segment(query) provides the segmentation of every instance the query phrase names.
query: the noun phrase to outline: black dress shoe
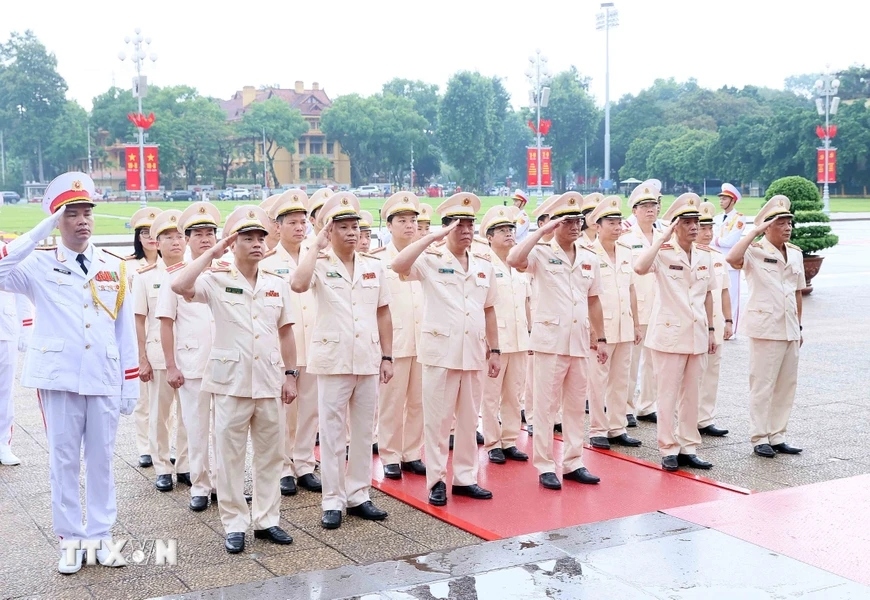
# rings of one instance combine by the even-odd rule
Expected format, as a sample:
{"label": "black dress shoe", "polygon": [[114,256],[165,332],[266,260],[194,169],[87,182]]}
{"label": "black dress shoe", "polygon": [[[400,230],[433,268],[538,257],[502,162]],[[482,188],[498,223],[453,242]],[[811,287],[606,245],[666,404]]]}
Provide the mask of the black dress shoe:
{"label": "black dress shoe", "polygon": [[694,454],[681,454],[678,455],[678,465],[687,467],[707,470],[713,467],[712,463],[700,459]]}
{"label": "black dress shoe", "polygon": [[322,493],[322,484],[320,479],[313,473],[309,473],[298,477],[297,482],[298,486],[309,491],[318,493]]}
{"label": "black dress shoe", "polygon": [[227,534],[225,541],[225,547],[227,552],[233,554],[241,553],[244,549],[245,545],[245,532],[234,532]]}
{"label": "black dress shoe", "polygon": [[285,545],[291,544],[293,540],[292,537],[281,528],[276,526],[261,530],[254,530],[254,537],[257,539],[264,539],[276,544]]}
{"label": "black dress shoe", "polygon": [[465,486],[452,485],[451,491],[453,495],[469,497],[475,499],[490,499],[493,497],[492,492],[483,488],[476,484]]}
{"label": "black dress shoe", "polygon": [[600,482],[600,478],[590,473],[587,468],[582,467],[573,471],[563,474],[563,479],[570,480],[585,484],[596,484]]}
{"label": "black dress shoe", "polygon": [[795,455],[801,453],[804,449],[789,446],[787,443],[779,443],[781,444],[771,445],[771,447],[775,452],[779,453]]}
{"label": "black dress shoe", "polygon": [[373,455],[377,455],[379,454],[379,450],[378,445],[377,443],[373,443],[372,446],[372,453]]}
{"label": "black dress shoe", "polygon": [[730,432],[726,429],[719,428],[712,424],[705,427],[697,429],[703,435],[707,435],[717,437],[722,437],[728,434]]}
{"label": "black dress shoe", "polygon": [[755,446],[753,452],[757,455],[761,457],[770,458],[775,458],[776,454],[772,447],[768,444],[760,444]]}
{"label": "black dress shoe", "polygon": [[196,512],[200,512],[205,510],[208,506],[208,496],[192,496],[189,505],[190,510]]}
{"label": "black dress shoe", "polygon": [[562,423],[556,423],[553,428],[555,434],[556,433],[562,433]]}
{"label": "black dress shoe", "polygon": [[393,464],[387,464],[383,466],[384,474],[385,478],[392,479],[402,479],[402,473],[399,463]]}
{"label": "black dress shoe", "polygon": [[289,496],[297,494],[297,486],[294,477],[290,476],[285,476],[280,478],[280,491],[282,496]]}
{"label": "black dress shoe", "polygon": [[404,471],[410,472],[417,475],[426,475],[426,467],[422,460],[414,460],[412,461],[404,461],[400,463],[401,470]]}
{"label": "black dress shoe", "polygon": [[522,424],[526,424],[526,420],[525,413],[524,409],[521,409],[521,422]]}
{"label": "black dress shoe", "polygon": [[347,515],[354,516],[367,520],[380,521],[386,519],[388,515],[387,512],[374,506],[371,501],[367,501],[357,506],[351,507],[347,507]]}
{"label": "black dress shoe", "polygon": [[632,414],[627,414],[626,417],[627,424],[626,425],[627,427],[632,428],[637,427],[637,421],[634,415]]}
{"label": "black dress shoe", "polygon": [[679,467],[678,456],[676,455],[670,455],[662,458],[662,468],[667,471],[677,471]]}
{"label": "black dress shoe", "polygon": [[139,464],[138,462],[140,468],[149,468],[153,466],[152,456],[148,455],[141,455],[139,458]]}
{"label": "black dress shoe", "polygon": [[646,415],[639,415],[635,418],[639,421],[642,421],[654,423],[657,423],[657,417],[655,411]]}
{"label": "black dress shoe", "polygon": [[511,446],[511,447],[503,449],[502,452],[505,457],[510,460],[519,461],[528,461],[529,457],[526,453],[519,451],[516,446]]}
{"label": "black dress shoe", "polygon": [[192,484],[189,471],[185,473],[176,473],[176,480],[178,484],[184,484],[190,487]]}
{"label": "black dress shoe", "polygon": [[448,446],[451,451],[454,449],[454,436],[452,433],[449,437],[449,442]]}
{"label": "black dress shoe", "polygon": [[476,431],[476,441],[477,445],[484,445],[485,441],[484,437],[482,433],[478,431]]}
{"label": "black dress shoe", "polygon": [[531,425],[527,425],[527,432],[528,436],[532,437],[534,433],[533,429],[533,425],[529,424]]}
{"label": "black dress shoe", "polygon": [[342,514],[340,510],[327,510],[323,512],[321,519],[321,526],[325,529],[336,529],[340,527],[342,520]]}
{"label": "black dress shoe", "polygon": [[603,449],[610,449],[610,444],[607,437],[602,437],[596,436],[594,437],[590,437],[590,443],[594,448]]}
{"label": "black dress shoe", "polygon": [[553,490],[557,490],[561,489],[562,485],[555,473],[551,472],[547,472],[539,475],[539,483],[545,488]]}
{"label": "black dress shoe", "polygon": [[488,452],[488,457],[490,462],[496,464],[503,464],[506,462],[506,458],[501,448],[494,448]]}
{"label": "black dress shoe", "polygon": [[164,475],[158,475],[155,483],[155,487],[158,491],[165,492],[173,490],[173,482],[172,477],[169,473]]}
{"label": "black dress shoe", "polygon": [[444,482],[437,482],[430,490],[428,498],[429,504],[436,506],[443,506],[447,504],[446,485]]}
{"label": "black dress shoe", "polygon": [[607,438],[610,443],[615,445],[619,445],[629,447],[640,447],[643,443],[639,440],[631,437],[625,433],[618,436],[612,437]]}

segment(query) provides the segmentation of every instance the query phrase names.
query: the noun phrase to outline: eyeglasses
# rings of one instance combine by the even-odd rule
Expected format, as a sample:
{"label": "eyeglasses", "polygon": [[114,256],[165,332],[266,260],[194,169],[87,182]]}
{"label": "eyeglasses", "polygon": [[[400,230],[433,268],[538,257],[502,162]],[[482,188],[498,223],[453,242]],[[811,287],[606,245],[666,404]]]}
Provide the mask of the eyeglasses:
{"label": "eyeglasses", "polygon": [[151,239],[150,231],[147,229],[140,229],[139,234],[140,238],[147,239]]}

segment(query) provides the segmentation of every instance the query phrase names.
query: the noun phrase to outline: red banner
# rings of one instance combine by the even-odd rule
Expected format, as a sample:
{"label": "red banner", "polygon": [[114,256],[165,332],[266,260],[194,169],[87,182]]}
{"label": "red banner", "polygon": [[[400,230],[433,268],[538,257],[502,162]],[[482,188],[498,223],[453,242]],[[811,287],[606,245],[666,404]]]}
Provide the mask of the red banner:
{"label": "red banner", "polygon": [[[536,187],[538,184],[538,163],[537,148],[529,147],[527,150],[527,183],[528,187]],[[543,147],[541,150],[541,187],[547,187],[552,186],[552,178],[551,147]]]}
{"label": "red banner", "polygon": [[[158,146],[144,146],[145,170],[145,188],[149,191],[154,191],[159,190],[159,159]],[[126,172],[126,189],[129,191],[140,191],[140,170],[139,160],[140,156],[138,146],[127,146],[125,154]]]}
{"label": "red banner", "polygon": [[836,148],[831,148],[828,150],[827,165],[827,174],[826,170],[825,149],[820,147],[817,151],[817,183],[836,183]]}

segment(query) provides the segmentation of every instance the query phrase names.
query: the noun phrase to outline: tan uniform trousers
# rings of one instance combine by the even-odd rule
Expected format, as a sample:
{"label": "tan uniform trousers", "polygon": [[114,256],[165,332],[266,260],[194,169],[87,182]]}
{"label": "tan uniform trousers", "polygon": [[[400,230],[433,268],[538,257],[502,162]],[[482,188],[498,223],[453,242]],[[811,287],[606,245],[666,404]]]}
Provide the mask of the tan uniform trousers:
{"label": "tan uniform trousers", "polygon": [[177,391],[180,403],[183,425],[186,430],[191,480],[192,484],[190,492],[191,496],[208,496],[213,488],[212,473],[212,462],[209,457],[210,440],[214,440],[210,434],[211,424],[213,419],[211,407],[212,401],[212,394],[201,390],[202,379],[185,379],[184,383]]}
{"label": "tan uniform trousers", "polygon": [[749,338],[750,386],[750,426],[751,444],[756,445],[767,443],[774,445],[785,442],[785,435],[796,392],[800,345],[799,341],[784,341]]}
{"label": "tan uniform trousers", "polygon": [[573,471],[584,466],[581,457],[585,433],[585,403],[587,388],[588,359],[548,353],[535,352],[533,359],[534,365],[534,396],[537,404],[533,453],[533,464],[540,474],[556,471],[553,449],[554,445],[553,426],[559,403],[562,403],[563,433],[563,473]]}
{"label": "tan uniform trousers", "polygon": [[[153,379],[150,383],[149,429],[154,468],[157,475],[172,474],[173,466],[170,460],[171,452],[171,445],[170,438],[173,424],[177,422],[176,437],[176,461],[174,468],[176,473],[190,473],[187,433],[184,422],[183,410],[175,390],[167,383],[167,369],[153,369]],[[173,420],[172,413],[173,403],[177,406],[177,416]]]}
{"label": "tan uniform trousers", "polygon": [[590,360],[589,387],[590,423],[589,436],[613,438],[626,433],[626,421],[629,378],[632,354],[634,347],[633,342],[624,342],[606,346],[610,353],[606,363],[602,365],[596,360]]}
{"label": "tan uniform trousers", "polygon": [[496,378],[486,377],[483,386],[483,395],[481,411],[482,421],[482,432],[485,440],[484,449],[488,451],[496,448],[501,449],[515,447],[521,425],[520,398],[527,373],[527,351],[502,354],[501,359],[501,370]]}
{"label": "tan uniform trousers", "polygon": [[135,428],[137,452],[141,455],[151,455],[152,451],[150,442],[149,419],[150,393],[149,383],[140,381],[140,394],[133,413]]}
{"label": "tan uniform trousers", "polygon": [[706,364],[706,354],[684,354],[668,353],[652,350],[652,362],[656,372],[667,376],[657,377],[657,398],[658,402],[657,423],[657,438],[661,456],[681,454],[695,454],[697,449],[701,444],[701,436],[697,428],[699,400],[701,380]]}
{"label": "tan uniform trousers", "polygon": [[[265,529],[279,525],[281,496],[279,483],[282,464],[282,457],[278,406],[274,398],[254,399],[215,394],[214,398],[218,469],[217,474],[218,507],[225,533],[245,532],[252,523],[254,529]],[[245,477],[245,462],[249,430],[252,444],[253,499],[250,513],[244,497]]]}
{"label": "tan uniform trousers", "polygon": [[453,459],[453,485],[466,486],[476,484],[478,471],[478,449],[476,441],[476,434],[484,374],[482,370],[458,370],[426,365],[422,365],[425,452],[427,467],[427,488],[431,489],[438,481],[446,483],[449,436],[455,418],[455,429]]}
{"label": "tan uniform trousers", "polygon": [[717,346],[715,354],[707,354],[707,366],[703,373],[700,393],[699,406],[698,429],[706,427],[715,423],[717,397],[722,351],[722,344]]}
{"label": "tan uniform trousers", "polygon": [[534,362],[532,353],[527,353],[526,366],[526,376],[523,397],[523,409],[525,414],[525,418],[527,426],[533,424],[534,406]]}
{"label": "tan uniform trousers", "polygon": [[[633,347],[628,394],[628,412],[637,416],[644,416],[656,411],[656,397],[657,389],[651,351],[642,344]],[[648,325],[640,325],[642,336],[644,340],[647,333]],[[640,386],[639,395],[635,398],[639,376],[640,378]]]}
{"label": "tan uniform trousers", "polygon": [[420,460],[422,455],[423,432],[422,366],[414,357],[394,358],[394,375],[388,384],[380,386],[377,422],[378,427],[377,436],[380,458],[384,465]]}
{"label": "tan uniform trousers", "polygon": [[[322,510],[342,510],[349,506],[354,507],[370,500],[373,422],[378,395],[378,375],[317,375],[322,491]],[[350,430],[350,440],[347,460],[345,465],[345,446],[348,423]]]}
{"label": "tan uniform trousers", "polygon": [[286,405],[279,399],[279,413],[283,413],[285,418],[281,421],[281,436],[284,441],[282,476],[300,477],[304,475],[314,473],[316,465],[314,450],[318,427],[318,407],[317,376],[308,373],[305,368],[299,366],[299,374],[297,380],[297,397],[295,401]]}

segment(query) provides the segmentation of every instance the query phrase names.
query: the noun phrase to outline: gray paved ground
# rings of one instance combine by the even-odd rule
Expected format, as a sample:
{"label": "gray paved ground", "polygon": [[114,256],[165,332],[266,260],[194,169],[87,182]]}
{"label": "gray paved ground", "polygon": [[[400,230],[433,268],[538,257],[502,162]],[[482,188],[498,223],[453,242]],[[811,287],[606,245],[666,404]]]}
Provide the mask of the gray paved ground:
{"label": "gray paved ground", "polygon": [[[123,417],[119,431],[115,463],[119,512],[114,538],[179,538],[180,563],[177,567],[133,566],[120,569],[89,567],[67,578],[56,574],[57,551],[52,532],[46,442],[34,391],[17,388],[14,450],[25,463],[18,467],[0,467],[0,537],[5,547],[4,561],[0,561],[0,598],[38,597],[51,598],[144,598],[265,580],[307,571],[346,567],[328,576],[318,575],[320,581],[354,578],[354,566],[476,544],[482,541],[375,491],[375,501],[391,512],[390,518],[382,524],[350,520],[338,531],[326,532],[319,527],[319,496],[304,492],[282,501],[282,524],[296,539],[289,548],[255,543],[241,556],[229,557],[222,549],[222,532],[215,507],[197,515],[186,508],[187,488],[160,495],[153,487],[154,471],[136,468],[132,421]],[[870,351],[870,222],[837,222],[834,229],[841,237],[840,245],[828,251],[821,273],[814,281],[816,291],[804,300],[805,344],[802,351],[797,400],[790,424],[789,442],[806,448],[802,457],[753,458],[748,440],[746,339],[726,343],[720,387],[718,424],[732,430],[727,438],[706,440],[700,455],[716,463],[711,478],[760,491],[870,472],[870,396],[867,392]],[[643,449],[621,450],[657,462],[654,426],[643,424],[632,432],[644,441]],[[478,574],[529,561],[514,562],[479,567]],[[409,573],[427,570],[412,560]],[[401,589],[401,571],[393,573],[398,578],[391,589]],[[541,572],[555,573],[548,565]],[[446,577],[442,572],[430,581]],[[580,597],[566,592],[562,597]]]}

